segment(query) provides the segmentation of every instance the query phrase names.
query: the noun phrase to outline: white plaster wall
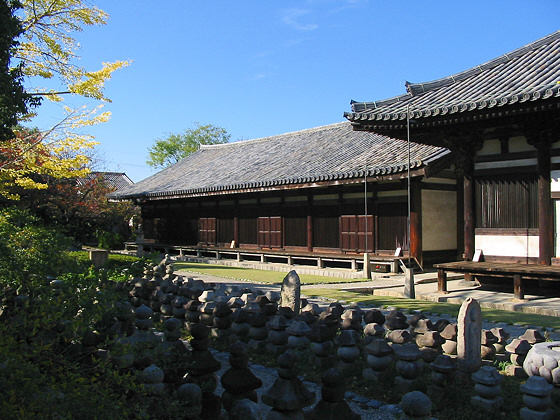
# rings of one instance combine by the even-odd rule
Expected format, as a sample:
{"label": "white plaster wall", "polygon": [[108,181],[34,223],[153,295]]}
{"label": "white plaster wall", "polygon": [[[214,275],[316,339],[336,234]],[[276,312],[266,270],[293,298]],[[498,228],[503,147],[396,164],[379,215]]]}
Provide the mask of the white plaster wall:
{"label": "white plaster wall", "polygon": [[552,171],[551,172],[551,191],[554,192],[559,192],[560,190],[560,170],[554,170]]}
{"label": "white plaster wall", "polygon": [[484,255],[501,256],[528,257],[539,257],[539,236],[530,236],[518,235],[514,236],[504,235],[475,235],[475,249],[482,249]]}
{"label": "white plaster wall", "polygon": [[533,151],[536,150],[535,147],[528,144],[526,138],[523,136],[518,136],[514,137],[510,137],[508,144],[510,153],[529,151]]}
{"label": "white plaster wall", "polygon": [[488,140],[484,141],[483,146],[481,150],[477,152],[477,155],[491,155],[500,154],[501,150],[501,144],[499,140],[497,139],[490,139],[492,140]]}
{"label": "white plaster wall", "polygon": [[445,250],[457,248],[457,207],[456,192],[450,191],[422,190],[422,251]]}

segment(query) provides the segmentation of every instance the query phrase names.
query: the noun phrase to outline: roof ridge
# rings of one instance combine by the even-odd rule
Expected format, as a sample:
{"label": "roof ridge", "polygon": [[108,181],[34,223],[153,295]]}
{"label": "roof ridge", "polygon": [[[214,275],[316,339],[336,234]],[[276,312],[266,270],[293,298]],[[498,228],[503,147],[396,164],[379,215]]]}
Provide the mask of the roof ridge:
{"label": "roof ridge", "polygon": [[560,30],[556,31],[526,45],[481,64],[452,75],[426,82],[416,83],[405,82],[406,88],[410,95],[415,96],[436,88],[447,86],[454,83],[459,82],[475,74],[480,73],[485,70],[494,68],[500,64],[507,62],[524,54],[530,50],[534,50],[556,39],[560,39]]}
{"label": "roof ridge", "polygon": [[245,140],[241,140],[229,143],[216,144],[212,145],[201,145],[199,150],[204,149],[216,148],[221,147],[228,147],[243,146],[247,144],[259,143],[272,140],[279,137],[297,134],[300,135],[305,133],[306,134],[315,131],[320,131],[324,130],[328,128],[334,128],[337,126],[342,126],[350,123],[347,121],[342,121],[340,122],[326,125],[288,132],[284,133],[260,138]]}

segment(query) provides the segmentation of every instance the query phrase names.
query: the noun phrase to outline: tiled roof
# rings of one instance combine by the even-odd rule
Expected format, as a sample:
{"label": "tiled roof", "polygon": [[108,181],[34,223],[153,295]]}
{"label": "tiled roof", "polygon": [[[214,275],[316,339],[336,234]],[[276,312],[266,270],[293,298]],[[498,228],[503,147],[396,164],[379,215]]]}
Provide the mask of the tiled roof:
{"label": "tiled roof", "polygon": [[[406,141],[394,139],[374,133],[353,131],[349,122],[335,124],[259,139],[202,147],[196,152],[177,163],[146,179],[110,195],[111,198],[124,199],[175,196],[186,196],[214,192],[230,192],[288,185],[358,178],[364,178],[364,166],[367,162],[368,176],[379,176],[407,172],[408,150]],[[411,143],[411,169],[420,168],[435,159],[450,152],[445,148]]]}
{"label": "tiled roof", "polygon": [[133,182],[125,173],[111,172],[92,172],[84,177],[77,180],[78,185],[82,185],[91,180],[103,179],[108,185],[112,186],[117,190],[127,187],[133,184]]}
{"label": "tiled roof", "polygon": [[375,102],[351,102],[352,111],[343,115],[353,123],[367,125],[374,129],[377,124],[381,125],[406,120],[408,107],[411,118],[417,119],[464,113],[493,108],[500,108],[509,105],[560,98],[560,30],[541,39],[500,57],[452,76],[424,83],[406,83],[407,94]]}

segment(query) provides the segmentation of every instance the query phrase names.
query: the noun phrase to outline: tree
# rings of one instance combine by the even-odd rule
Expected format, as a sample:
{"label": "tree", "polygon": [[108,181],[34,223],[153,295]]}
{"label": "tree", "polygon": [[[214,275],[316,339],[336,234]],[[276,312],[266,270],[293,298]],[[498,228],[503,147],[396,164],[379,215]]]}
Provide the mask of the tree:
{"label": "tree", "polygon": [[103,94],[105,82],[110,79],[113,72],[118,69],[129,65],[130,61],[117,61],[113,63],[103,63],[101,69],[97,71],[89,71],[75,64],[79,57],[76,52],[79,47],[79,43],[71,34],[82,31],[83,27],[106,24],[108,16],[103,10],[90,5],[84,0],[23,0],[23,14],[21,18],[23,30],[22,35],[23,39],[16,51],[15,56],[24,63],[24,73],[28,76],[38,76],[45,79],[52,79],[55,75],[59,76],[62,86],[59,90],[47,89],[41,89],[35,94],[47,96],[52,100],[61,101],[61,94],[75,94],[100,100],[109,101]]}
{"label": "tree", "polygon": [[148,150],[149,154],[149,158],[146,163],[151,166],[157,168],[164,168],[176,163],[180,160],[195,152],[202,145],[224,144],[229,142],[231,135],[223,128],[209,124],[204,126],[196,122],[194,128],[186,129],[183,133],[175,134],[169,134],[167,138],[161,139],[156,139],[153,145]]}
{"label": "tree", "polygon": [[122,246],[122,242],[129,239],[131,233],[129,223],[130,219],[138,215],[138,208],[132,202],[110,202],[107,198],[108,194],[115,191],[115,187],[104,179],[102,173],[98,173],[83,177],[58,179],[51,177],[42,177],[48,188],[23,191],[18,206],[41,218],[45,223],[58,229],[72,238],[78,243],[95,243],[101,236],[108,238]]}
{"label": "tree", "polygon": [[28,106],[36,106],[39,102],[39,98],[33,98],[25,92],[22,84],[23,80],[23,63],[11,68],[11,57],[19,42],[15,39],[22,33],[22,27],[20,22],[15,15],[16,10],[21,7],[20,2],[15,1],[4,1],[0,2],[0,113],[0,141],[4,141],[13,138],[14,134],[12,128],[17,125],[19,118],[28,112]]}
{"label": "tree", "polygon": [[50,178],[54,179],[71,178],[84,176],[90,171],[87,167],[89,160],[83,150],[92,147],[95,143],[82,136],[76,136],[70,139],[61,139],[56,142],[43,142],[44,133],[37,129],[29,129],[18,126],[15,130],[15,136],[9,140],[0,142],[0,196],[8,199],[15,200],[19,199],[23,190],[36,189],[46,189]]}
{"label": "tree", "polygon": [[[61,84],[58,89],[43,88],[27,94],[35,98],[45,97],[54,101],[63,101],[63,95],[71,94],[106,102],[110,101],[103,93],[105,82],[110,79],[113,71],[128,65],[127,61],[104,63],[99,71],[89,71],[75,64],[79,57],[76,53],[79,45],[73,34],[82,30],[86,26],[106,24],[107,14],[98,8],[89,5],[86,0],[23,0],[23,8],[18,17],[21,23],[21,41],[10,51],[20,73],[27,78],[42,79],[52,79],[57,75]],[[0,163],[0,195],[14,199],[19,197],[12,190],[23,189],[46,188],[45,183],[36,180],[35,173],[44,174],[57,178],[82,176],[88,169],[87,151],[96,144],[91,135],[77,133],[80,129],[108,120],[110,113],[100,111],[101,105],[92,109],[86,106],[76,108],[64,107],[65,114],[57,124],[39,132],[34,129],[32,139],[26,133],[5,139],[0,145],[3,153]]]}

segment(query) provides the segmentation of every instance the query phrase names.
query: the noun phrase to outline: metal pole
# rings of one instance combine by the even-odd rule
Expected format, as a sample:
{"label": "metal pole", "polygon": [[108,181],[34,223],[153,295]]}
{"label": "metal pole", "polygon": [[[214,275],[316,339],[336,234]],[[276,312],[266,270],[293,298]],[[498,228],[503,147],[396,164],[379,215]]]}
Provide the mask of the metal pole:
{"label": "metal pole", "polygon": [[407,177],[408,184],[407,187],[408,215],[407,220],[408,236],[409,246],[408,267],[405,276],[405,284],[404,293],[405,297],[415,299],[414,276],[411,260],[412,243],[411,238],[411,177],[410,173],[411,163],[410,129],[410,104],[407,104],[407,138],[408,154]]}
{"label": "metal pole", "polygon": [[367,221],[368,214],[367,193],[367,164],[368,163],[364,164],[364,202],[365,224],[365,252],[368,252],[368,219]]}

